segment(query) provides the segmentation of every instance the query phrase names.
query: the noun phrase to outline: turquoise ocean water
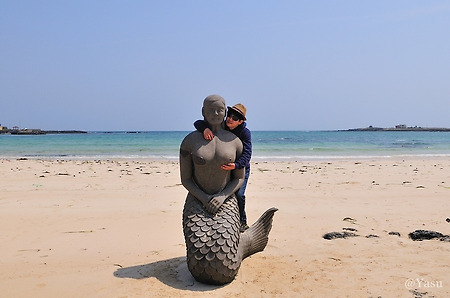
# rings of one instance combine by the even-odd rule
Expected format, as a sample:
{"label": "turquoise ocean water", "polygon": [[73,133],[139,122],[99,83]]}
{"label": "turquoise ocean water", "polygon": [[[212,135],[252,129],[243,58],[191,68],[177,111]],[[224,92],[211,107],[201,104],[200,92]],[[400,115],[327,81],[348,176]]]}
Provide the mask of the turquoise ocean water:
{"label": "turquoise ocean water", "polygon": [[[333,131],[252,131],[253,153],[252,161],[273,160],[300,160],[323,159],[388,157],[415,156],[430,157],[439,156],[450,157],[450,132],[367,132]],[[185,131],[160,132],[152,131],[135,133],[119,132],[90,132],[86,134],[56,134],[20,136],[14,135],[0,135],[0,158],[81,159],[100,159],[117,158],[136,159],[149,158],[177,160],[179,147],[182,140],[189,132]]]}

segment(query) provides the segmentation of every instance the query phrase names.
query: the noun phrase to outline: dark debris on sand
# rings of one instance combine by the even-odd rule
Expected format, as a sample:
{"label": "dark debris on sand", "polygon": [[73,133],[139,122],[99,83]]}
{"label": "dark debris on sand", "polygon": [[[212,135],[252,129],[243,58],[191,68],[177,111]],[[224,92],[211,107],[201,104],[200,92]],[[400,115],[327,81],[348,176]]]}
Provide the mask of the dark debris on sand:
{"label": "dark debris on sand", "polygon": [[333,232],[327,233],[322,237],[327,240],[338,239],[345,239],[351,237],[356,237],[360,236],[358,235],[357,234],[344,231],[345,232]]}
{"label": "dark debris on sand", "polygon": [[445,235],[439,232],[426,230],[415,230],[415,231],[408,234],[409,238],[415,241],[429,240],[436,239],[447,242],[450,242],[450,235]]}

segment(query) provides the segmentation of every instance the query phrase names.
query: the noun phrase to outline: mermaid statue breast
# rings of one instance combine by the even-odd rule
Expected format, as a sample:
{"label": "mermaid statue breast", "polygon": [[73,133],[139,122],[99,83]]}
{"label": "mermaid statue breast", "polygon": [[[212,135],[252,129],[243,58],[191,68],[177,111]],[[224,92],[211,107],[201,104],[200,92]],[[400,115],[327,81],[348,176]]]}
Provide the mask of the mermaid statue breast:
{"label": "mermaid statue breast", "polygon": [[196,280],[203,283],[220,285],[231,282],[237,274],[243,259],[264,249],[268,242],[268,236],[272,226],[273,215],[278,209],[270,208],[248,229],[241,234],[240,227],[239,210],[235,194],[242,184],[244,176],[244,169],[229,171],[221,170],[220,165],[236,160],[242,152],[242,143],[234,134],[221,128],[225,113],[225,101],[219,95],[211,95],[204,100],[202,112],[205,120],[209,125],[214,134],[214,138],[210,141],[204,140],[203,135],[196,130],[185,137],[180,147],[180,171],[182,184],[188,191],[183,211],[183,230],[186,246],[188,269]]}

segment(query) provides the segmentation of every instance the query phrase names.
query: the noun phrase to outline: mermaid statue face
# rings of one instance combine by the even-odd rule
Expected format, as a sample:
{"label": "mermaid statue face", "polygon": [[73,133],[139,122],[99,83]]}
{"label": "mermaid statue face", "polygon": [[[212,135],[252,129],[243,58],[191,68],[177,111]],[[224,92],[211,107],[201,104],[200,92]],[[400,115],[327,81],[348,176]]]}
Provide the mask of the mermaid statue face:
{"label": "mermaid statue face", "polygon": [[224,120],[226,113],[226,109],[225,100],[221,96],[217,95],[211,95],[206,97],[203,103],[202,113],[204,117],[205,121],[206,121],[211,125],[221,125]]}

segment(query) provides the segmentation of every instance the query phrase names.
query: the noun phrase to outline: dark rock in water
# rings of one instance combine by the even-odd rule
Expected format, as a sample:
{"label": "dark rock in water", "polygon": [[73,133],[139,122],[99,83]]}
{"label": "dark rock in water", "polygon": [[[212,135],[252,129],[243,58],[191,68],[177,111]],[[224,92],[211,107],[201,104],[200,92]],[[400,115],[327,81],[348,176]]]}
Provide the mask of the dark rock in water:
{"label": "dark rock in water", "polygon": [[43,131],[42,130],[43,134],[84,134],[88,133],[86,131],[72,130],[45,130],[47,131]]}
{"label": "dark rock in water", "polygon": [[346,232],[339,233],[341,232],[331,232],[324,235],[323,238],[327,240],[338,239],[345,239],[349,237],[357,237],[360,236],[354,233]]}
{"label": "dark rock in water", "polygon": [[418,241],[436,239],[440,239],[446,237],[450,237],[439,232],[426,230],[416,230],[416,231],[409,233],[409,237],[414,241]]}
{"label": "dark rock in water", "polygon": [[398,232],[390,232],[387,234],[392,235],[399,236],[400,238],[401,234]]}

